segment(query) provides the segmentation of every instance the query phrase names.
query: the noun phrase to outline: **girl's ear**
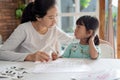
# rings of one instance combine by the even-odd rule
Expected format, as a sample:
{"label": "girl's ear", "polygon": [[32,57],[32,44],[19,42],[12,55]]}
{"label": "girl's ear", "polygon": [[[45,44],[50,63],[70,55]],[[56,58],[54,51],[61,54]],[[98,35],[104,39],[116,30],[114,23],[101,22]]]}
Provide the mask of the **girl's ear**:
{"label": "girl's ear", "polygon": [[87,30],[87,37],[89,37],[93,35],[93,33],[94,35],[93,30],[89,30],[88,32]]}

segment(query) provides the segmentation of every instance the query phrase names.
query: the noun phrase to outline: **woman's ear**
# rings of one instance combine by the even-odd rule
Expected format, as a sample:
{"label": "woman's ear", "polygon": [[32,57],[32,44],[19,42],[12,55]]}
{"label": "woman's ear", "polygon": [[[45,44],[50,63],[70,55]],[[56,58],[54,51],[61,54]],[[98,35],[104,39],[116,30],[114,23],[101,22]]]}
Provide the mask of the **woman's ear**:
{"label": "woman's ear", "polygon": [[36,17],[37,21],[41,21],[41,18]]}
{"label": "woman's ear", "polygon": [[41,17],[40,19],[39,15],[36,15],[36,17],[37,21],[41,21]]}

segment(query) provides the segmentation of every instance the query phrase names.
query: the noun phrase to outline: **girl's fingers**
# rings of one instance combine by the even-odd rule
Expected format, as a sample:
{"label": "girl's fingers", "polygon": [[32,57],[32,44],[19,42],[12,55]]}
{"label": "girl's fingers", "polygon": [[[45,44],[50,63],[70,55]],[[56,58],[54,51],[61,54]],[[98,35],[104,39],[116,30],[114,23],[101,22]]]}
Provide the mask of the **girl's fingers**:
{"label": "girl's fingers", "polygon": [[56,53],[52,53],[52,59],[55,60],[58,58],[58,54]]}

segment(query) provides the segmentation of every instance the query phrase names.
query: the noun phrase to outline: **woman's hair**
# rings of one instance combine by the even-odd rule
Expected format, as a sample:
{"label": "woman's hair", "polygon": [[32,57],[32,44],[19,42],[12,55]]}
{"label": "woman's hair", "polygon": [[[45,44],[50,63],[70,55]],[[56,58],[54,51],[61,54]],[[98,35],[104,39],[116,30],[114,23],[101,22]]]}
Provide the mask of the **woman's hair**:
{"label": "woman's hair", "polygon": [[30,21],[36,21],[37,20],[36,17],[41,18],[42,18],[46,15],[48,10],[56,4],[56,0],[35,0],[35,1],[28,4],[24,10],[22,15],[21,22],[22,23],[24,23]]}
{"label": "woman's hair", "polygon": [[[99,22],[97,18],[92,16],[86,15],[81,17],[76,21],[76,25],[84,25],[87,31],[92,30],[93,30],[93,34],[94,36],[99,26]],[[99,39],[98,35],[96,35],[94,41],[95,45],[99,45],[100,42]],[[87,40],[87,44],[88,43],[90,36]]]}

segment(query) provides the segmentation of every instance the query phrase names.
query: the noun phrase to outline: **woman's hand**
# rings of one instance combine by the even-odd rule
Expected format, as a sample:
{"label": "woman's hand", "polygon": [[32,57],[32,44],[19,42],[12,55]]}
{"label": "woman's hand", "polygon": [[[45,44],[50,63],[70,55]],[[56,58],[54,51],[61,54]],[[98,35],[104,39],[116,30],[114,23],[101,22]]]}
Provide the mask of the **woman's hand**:
{"label": "woman's hand", "polygon": [[58,57],[58,53],[53,52],[52,55],[52,60],[56,60]]}
{"label": "woman's hand", "polygon": [[49,61],[50,57],[49,55],[44,52],[37,51],[37,52],[33,54],[29,54],[25,59],[25,61],[31,61],[35,62],[36,61],[41,61],[42,62],[47,61],[45,62]]}

